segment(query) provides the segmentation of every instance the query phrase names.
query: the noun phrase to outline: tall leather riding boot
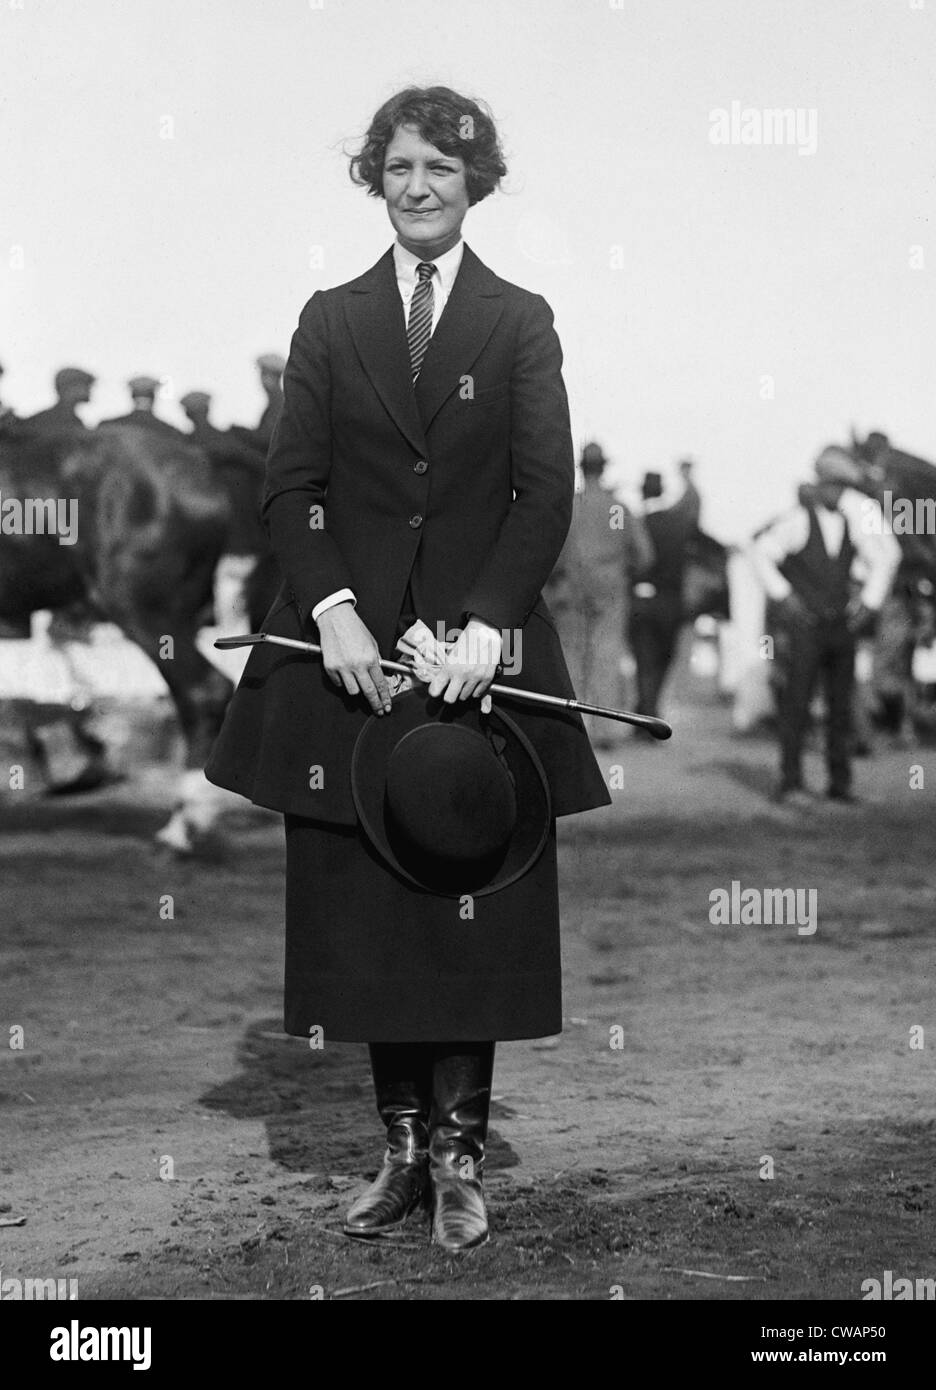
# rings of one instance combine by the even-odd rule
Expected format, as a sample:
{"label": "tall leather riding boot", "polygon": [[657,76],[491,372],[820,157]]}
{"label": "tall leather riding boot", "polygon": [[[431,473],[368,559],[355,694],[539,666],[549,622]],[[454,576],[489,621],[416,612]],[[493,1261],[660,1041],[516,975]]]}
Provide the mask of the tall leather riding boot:
{"label": "tall leather riding boot", "polygon": [[428,1121],[431,1093],[433,1049],[431,1044],[371,1044],[369,1049],[378,1110],[387,1130],[387,1147],[380,1172],[366,1192],[354,1202],[347,1215],[344,1227],[345,1234],[362,1238],[377,1237],[401,1225],[428,1194]]}
{"label": "tall leather riding boot", "polygon": [[489,1235],[482,1185],[482,1169],[485,1153],[495,1042],[437,1044],[433,1078],[429,1149],[433,1205],[432,1240],[447,1250],[458,1251],[485,1243]]}

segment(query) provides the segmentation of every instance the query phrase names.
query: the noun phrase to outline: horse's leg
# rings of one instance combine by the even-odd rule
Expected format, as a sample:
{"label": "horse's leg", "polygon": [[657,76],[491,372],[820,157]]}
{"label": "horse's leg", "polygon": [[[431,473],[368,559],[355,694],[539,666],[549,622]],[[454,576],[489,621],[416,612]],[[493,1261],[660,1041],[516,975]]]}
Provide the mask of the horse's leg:
{"label": "horse's leg", "polygon": [[192,853],[216,828],[224,810],[235,803],[234,795],[208,783],[203,768],[222,721],[233,687],[231,682],[198,651],[192,625],[182,626],[173,633],[156,633],[138,621],[125,624],[125,632],[151,658],[165,680],[176,708],[186,745],[186,769],[181,778],[176,802],[170,819],[157,834],[157,840],[178,853]]}
{"label": "horse's leg", "polygon": [[122,620],[118,617],[122,630],[151,659],[165,681],[177,712],[185,743],[187,768],[202,768],[218,733],[233,689],[232,682],[207,660],[196,647],[194,630],[189,623],[167,631],[171,624],[162,621],[160,631],[138,618]]}
{"label": "horse's leg", "polygon": [[226,810],[234,810],[240,801],[236,794],[208,783],[203,770],[193,768],[185,771],[180,778],[177,797],[170,818],[157,832],[155,841],[180,855],[193,854],[206,847],[216,834]]}
{"label": "horse's leg", "polygon": [[[197,651],[193,633],[187,633],[181,647],[182,662],[177,666],[166,662],[164,673],[178,709],[185,708],[188,727],[186,734],[187,766],[179,781],[176,800],[169,821],[157,832],[156,841],[178,854],[186,855],[198,852],[218,830],[225,812],[240,802],[236,794],[208,783],[203,768],[219,729],[233,688],[231,682]],[[180,655],[180,646],[175,644],[176,655]]]}

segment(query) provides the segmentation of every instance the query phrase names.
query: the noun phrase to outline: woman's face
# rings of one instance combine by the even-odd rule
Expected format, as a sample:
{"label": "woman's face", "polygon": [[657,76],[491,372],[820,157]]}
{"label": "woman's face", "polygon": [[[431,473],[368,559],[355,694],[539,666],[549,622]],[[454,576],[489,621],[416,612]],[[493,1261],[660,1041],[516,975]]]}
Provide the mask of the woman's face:
{"label": "woman's face", "polygon": [[461,157],[446,155],[424,140],[413,126],[400,126],[388,145],[384,158],[383,190],[390,219],[401,243],[409,250],[423,259],[435,259],[456,244],[469,203],[465,177],[465,162]]}

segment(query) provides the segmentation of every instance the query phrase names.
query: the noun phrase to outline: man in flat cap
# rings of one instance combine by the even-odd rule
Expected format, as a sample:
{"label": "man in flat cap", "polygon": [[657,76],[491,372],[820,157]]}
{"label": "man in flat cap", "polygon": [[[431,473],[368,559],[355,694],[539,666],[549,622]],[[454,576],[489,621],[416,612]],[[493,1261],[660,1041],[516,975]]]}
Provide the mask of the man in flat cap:
{"label": "man in flat cap", "polygon": [[209,451],[220,446],[225,441],[225,434],[211,423],[210,414],[212,397],[210,393],[199,390],[193,390],[180,397],[179,404],[192,426],[191,435],[194,441]]}
{"label": "man in flat cap", "polygon": [[899,565],[899,545],[867,512],[879,504],[854,490],[862,481],[862,472],[846,450],[828,445],[815,462],[815,482],[795,507],[759,534],[750,549],[751,560],[775,612],[777,639],[784,649],[784,675],[777,693],[781,768],[774,799],[802,808],[811,804],[801,775],[803,746],[815,685],[821,676],[826,708],[827,796],[835,801],[853,802],[851,763],[852,702],[854,689],[856,638],[872,629]]}
{"label": "man in flat cap", "polygon": [[192,424],[191,439],[207,452],[215,475],[226,491],[231,506],[232,520],[227,545],[227,555],[250,558],[252,562],[267,549],[266,536],[260,521],[260,506],[264,477],[265,455],[247,444],[231,430],[220,430],[210,422],[211,394],[201,391],[191,391],[180,399],[180,405]]}
{"label": "man in flat cap", "polygon": [[256,428],[237,426],[232,427],[233,432],[244,442],[261,451],[265,459],[283,404],[282,376],[286,365],[285,359],[277,353],[265,353],[256,359],[261,385],[267,398],[267,403]]}
{"label": "man in flat cap", "polygon": [[88,429],[77,412],[77,406],[88,403],[96,379],[92,374],[78,367],[69,366],[61,368],[54,376],[54,387],[57,398],[56,403],[46,409],[26,418],[23,423],[30,429],[55,434],[83,433]]}
{"label": "man in flat cap", "polygon": [[141,427],[174,439],[184,438],[183,433],[155,414],[155,402],[160,386],[159,380],[150,376],[142,375],[131,378],[127,383],[134,407],[128,414],[100,421],[100,426],[121,425],[131,425]]}

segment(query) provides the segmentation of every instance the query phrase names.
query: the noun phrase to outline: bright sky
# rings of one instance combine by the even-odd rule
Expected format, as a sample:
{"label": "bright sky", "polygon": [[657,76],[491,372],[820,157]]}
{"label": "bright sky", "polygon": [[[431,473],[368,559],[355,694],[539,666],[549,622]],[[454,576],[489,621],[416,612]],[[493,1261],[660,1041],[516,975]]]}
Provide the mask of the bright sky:
{"label": "bright sky", "polygon": [[[252,360],[261,351],[286,349],[301,306],[314,289],[344,282],[373,264],[393,237],[383,205],[349,183],[342,147],[361,136],[375,107],[403,84],[441,82],[488,100],[502,130],[511,174],[504,190],[469,212],[465,239],[498,274],[545,295],[557,314],[577,442],[598,437],[626,486],[690,453],[697,461],[706,527],[724,539],[739,539],[785,504],[820,446],[857,428],[882,428],[909,450],[936,457],[934,158],[936,0],[431,0],[0,0],[0,353],[3,399],[23,414],[51,402],[51,373],[63,363],[85,365],[101,378],[87,420],[126,410],[125,378],[143,372],[169,378],[164,415],[182,420],[173,398],[194,387],[214,391],[217,423],[255,419],[263,403]],[[712,144],[710,112],[741,107],[815,110],[817,152],[801,155],[795,145]]]}

